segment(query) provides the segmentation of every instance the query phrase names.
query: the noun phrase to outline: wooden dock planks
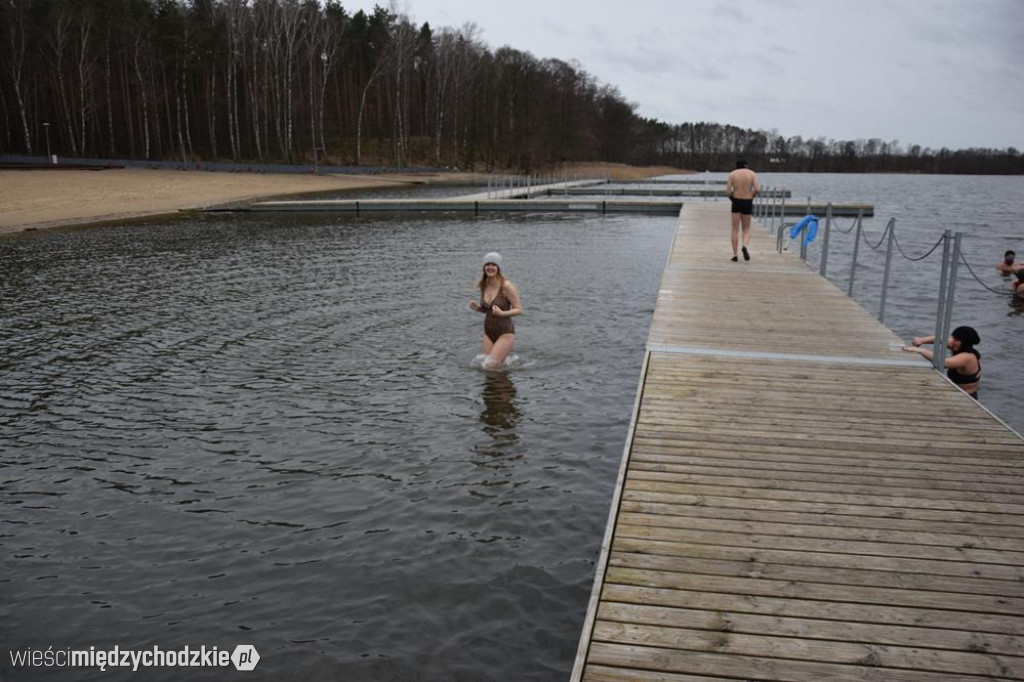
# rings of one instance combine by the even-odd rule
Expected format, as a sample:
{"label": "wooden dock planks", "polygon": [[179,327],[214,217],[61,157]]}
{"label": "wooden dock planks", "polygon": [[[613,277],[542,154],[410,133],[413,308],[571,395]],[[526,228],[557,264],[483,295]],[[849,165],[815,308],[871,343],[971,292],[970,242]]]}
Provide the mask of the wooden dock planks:
{"label": "wooden dock planks", "polygon": [[729,217],[725,205],[685,205],[653,319],[641,385],[574,673],[573,680],[734,680],[934,682],[956,680],[1024,679],[1024,440],[922,361],[899,350],[900,339],[790,253],[778,254],[764,228],[755,225],[751,262],[729,263]]}

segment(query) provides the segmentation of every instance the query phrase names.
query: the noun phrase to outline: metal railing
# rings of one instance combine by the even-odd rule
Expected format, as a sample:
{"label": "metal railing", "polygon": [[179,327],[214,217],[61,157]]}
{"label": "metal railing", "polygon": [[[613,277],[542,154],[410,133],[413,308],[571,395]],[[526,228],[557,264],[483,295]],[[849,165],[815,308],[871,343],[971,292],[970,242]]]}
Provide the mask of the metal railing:
{"label": "metal railing", "polygon": [[[844,230],[836,225],[834,229],[843,234],[855,233],[847,293],[852,299],[862,242],[874,251],[886,250],[878,314],[879,321],[884,323],[893,262],[897,255],[908,263],[926,260],[942,246],[935,326],[933,364],[936,369],[944,369],[948,351],[945,341],[949,336],[952,319],[960,265],[962,263],[975,281],[986,290],[1002,297],[1013,297],[1016,293],[994,289],[981,280],[962,252],[963,233],[945,230],[943,236],[922,256],[909,256],[898,240],[896,217],[889,220],[882,234],[874,244],[868,237],[863,227],[863,211],[859,211],[851,226]],[[798,224],[785,222],[784,216],[785,200],[780,191],[769,188],[760,194],[755,202],[755,215],[776,235],[778,253],[783,252],[785,232]],[[819,266],[818,271],[823,277],[827,275],[832,230],[835,223],[831,202],[826,211]],[[803,261],[807,260],[807,242],[800,233],[800,256]],[[779,219],[776,228],[776,215]]]}

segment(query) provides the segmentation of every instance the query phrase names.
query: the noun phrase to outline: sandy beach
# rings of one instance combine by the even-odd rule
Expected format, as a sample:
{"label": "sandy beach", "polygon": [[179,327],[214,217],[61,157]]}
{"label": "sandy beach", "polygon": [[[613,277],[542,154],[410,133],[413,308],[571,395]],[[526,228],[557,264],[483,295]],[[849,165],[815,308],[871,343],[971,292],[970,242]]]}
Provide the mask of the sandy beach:
{"label": "sandy beach", "polygon": [[[392,187],[485,178],[485,175],[464,173],[390,175],[328,175],[276,174],[134,169],[111,169],[107,170],[34,170],[28,171],[0,170],[0,235],[34,229],[112,221],[165,214],[234,202],[305,193]],[[619,179],[635,179],[675,171],[662,168],[642,169],[608,164],[574,168],[577,173]]]}
{"label": "sandy beach", "polygon": [[69,170],[0,171],[0,234],[58,226],[83,224],[157,215],[264,197],[316,192],[400,186],[472,178],[470,174],[355,175],[248,174],[194,171],[127,169],[112,169],[96,171]]}

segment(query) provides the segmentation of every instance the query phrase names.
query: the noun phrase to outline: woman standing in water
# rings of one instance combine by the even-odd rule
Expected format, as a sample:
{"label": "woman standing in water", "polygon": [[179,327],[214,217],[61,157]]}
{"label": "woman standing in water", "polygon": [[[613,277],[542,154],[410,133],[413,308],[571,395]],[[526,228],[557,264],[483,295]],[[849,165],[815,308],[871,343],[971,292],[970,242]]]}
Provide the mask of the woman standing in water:
{"label": "woman standing in water", "polygon": [[[947,376],[951,381],[973,398],[977,399],[981,373],[980,353],[973,347],[980,343],[980,338],[974,327],[962,326],[953,330],[947,344],[952,354],[945,361]],[[934,343],[934,335],[925,337],[914,337],[911,346],[903,346],[904,351],[917,352],[929,360],[933,359],[934,355],[931,349],[920,348],[920,346]]]}
{"label": "woman standing in water", "polygon": [[479,301],[473,300],[468,304],[472,310],[487,314],[484,323],[483,352],[486,356],[483,366],[488,369],[502,365],[513,349],[515,340],[515,329],[511,318],[523,313],[518,291],[514,284],[501,274],[501,256],[494,251],[485,255],[482,276],[478,284],[480,295]]}

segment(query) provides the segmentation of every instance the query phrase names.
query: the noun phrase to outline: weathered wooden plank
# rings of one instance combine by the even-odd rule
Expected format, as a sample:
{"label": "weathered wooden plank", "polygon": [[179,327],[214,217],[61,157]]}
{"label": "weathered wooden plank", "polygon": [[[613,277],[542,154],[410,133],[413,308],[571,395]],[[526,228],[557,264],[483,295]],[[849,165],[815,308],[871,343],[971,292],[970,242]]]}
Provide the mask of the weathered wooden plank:
{"label": "weathered wooden plank", "polygon": [[[817,429],[838,432],[847,432],[865,429],[898,429],[902,437],[913,435],[942,442],[957,438],[966,431],[1001,437],[1005,436],[1005,428],[989,420],[967,418],[951,422],[950,417],[956,417],[955,413],[947,414],[945,419],[931,415],[922,419],[919,415],[895,417],[890,410],[860,417],[851,417],[838,408],[830,410],[820,406],[813,414],[795,414],[787,412],[774,412],[761,408],[744,416],[742,421],[744,429],[754,427],[788,430],[794,428]],[[689,403],[681,406],[676,399],[661,399],[653,394],[647,394],[644,404],[646,417],[655,420],[682,425],[692,423],[715,424],[725,423],[736,424],[735,416],[723,414],[721,410],[709,405]],[[1017,447],[1010,438],[1010,446]],[[841,415],[842,421],[835,419]]]}
{"label": "weathered wooden plank", "polygon": [[[750,491],[786,491],[796,495],[829,493],[854,496],[882,496],[889,492],[883,487],[874,487],[867,485],[848,484],[838,481],[831,484],[824,484],[812,481],[790,481],[780,478],[770,478],[749,476],[711,476],[684,473],[670,474],[637,470],[631,470],[626,483],[655,482],[681,486],[692,485],[740,488]],[[950,494],[944,490],[902,487],[892,494],[905,504],[915,504],[910,500],[920,500],[924,507],[932,501],[948,502],[958,500],[1024,507],[1024,494],[965,491],[959,495]]]}
{"label": "weathered wooden plank", "polygon": [[703,530],[713,534],[755,532],[768,536],[777,535],[793,538],[822,539],[834,539],[895,544],[910,546],[965,547],[1004,552],[1014,552],[1024,566],[1024,553],[1021,542],[1016,538],[986,536],[975,532],[970,534],[911,532],[887,529],[840,527],[816,524],[777,523],[766,520],[756,521],[642,513],[622,510],[619,515],[619,523],[639,526],[663,528],[680,528],[688,530]]}
{"label": "weathered wooden plank", "polygon": [[1021,566],[1021,552],[1006,552],[965,547],[921,545],[810,537],[791,537],[783,535],[766,535],[759,532],[723,532],[713,533],[703,530],[632,525],[621,523],[616,526],[616,536],[684,543],[710,544],[757,549],[771,549],[849,554],[851,562],[863,562],[874,556],[911,558],[998,564],[1009,566]]}
{"label": "weathered wooden plank", "polygon": [[[947,575],[911,574],[881,570],[870,559],[853,563],[856,568],[846,568],[796,563],[783,564],[760,561],[742,561],[689,556],[679,553],[667,556],[641,552],[620,550],[621,544],[615,544],[611,556],[610,565],[641,570],[737,577],[754,577],[763,579],[842,586],[862,586],[928,592],[957,593],[963,595],[998,597],[1008,596],[1024,600],[1024,582],[1017,580],[992,580],[975,577],[956,577]],[[814,554],[806,551],[802,556]],[[790,553],[795,558],[798,553]],[[888,562],[880,562],[881,567]]]}
{"label": "weathered wooden plank", "polygon": [[820,618],[814,619],[684,607],[668,607],[610,601],[604,601],[598,612],[598,618],[605,621],[758,635],[769,632],[779,637],[796,637],[818,640],[937,649],[958,652],[987,653],[1018,657],[1024,656],[1024,641],[1020,637],[988,633],[981,634],[960,630],[851,622]]}
{"label": "weathered wooden plank", "polygon": [[967,595],[955,593],[941,593],[913,590],[831,585],[739,577],[680,573],[656,570],[636,569],[609,565],[606,578],[607,582],[627,585],[696,591],[727,592],[750,595],[812,599],[822,602],[822,616],[828,612],[829,604],[842,602],[927,609],[941,603],[945,608],[980,614],[996,614],[1012,616],[1024,613],[1024,600],[1017,598],[1002,598],[983,595]]}
{"label": "weathered wooden plank", "polygon": [[893,605],[867,604],[847,602],[824,602],[810,598],[769,595],[651,587],[607,582],[603,586],[602,601],[677,608],[694,608],[717,612],[735,612],[768,616],[813,619],[825,619],[842,623],[855,623],[954,630],[978,635],[976,650],[983,647],[989,635],[1003,636],[1019,640],[1024,633],[1024,615],[981,614],[944,609],[939,605],[926,609]]}
{"label": "weathered wooden plank", "polygon": [[857,474],[874,471],[883,477],[912,479],[927,477],[932,480],[992,482],[1024,485],[1024,467],[980,467],[969,462],[964,464],[951,464],[941,461],[925,466],[916,466],[901,459],[879,458],[868,461],[835,455],[817,456],[813,453],[796,454],[754,451],[742,457],[733,451],[707,448],[681,447],[677,444],[669,447],[643,446],[634,443],[631,453],[631,462],[636,465],[651,464],[683,466],[741,468],[752,470],[765,469],[774,472],[788,471],[814,473]]}
{"label": "weathered wooden plank", "polygon": [[759,467],[703,467],[692,465],[637,462],[630,469],[637,477],[649,480],[688,481],[695,479],[750,479],[768,481],[772,487],[786,486],[792,489],[810,489],[805,484],[840,484],[853,490],[858,488],[871,487],[881,490],[888,488],[898,488],[910,495],[920,490],[934,493],[942,491],[949,492],[954,497],[974,497],[973,492],[1007,496],[1024,502],[1024,492],[1015,481],[1009,480],[1004,484],[977,482],[965,478],[958,486],[955,481],[924,475],[913,477],[888,477],[881,475],[873,477],[862,474],[839,473],[819,473]]}
{"label": "weathered wooden plank", "polygon": [[[810,448],[822,451],[837,451],[848,452],[852,447],[863,453],[891,454],[896,447],[883,439],[844,439],[840,437],[825,439],[815,439],[812,433],[794,434],[789,432],[768,438],[758,438],[740,429],[730,432],[724,429],[714,430],[709,429],[685,434],[667,427],[647,425],[637,430],[637,439],[661,438],[669,441],[677,440],[689,443],[727,444],[735,447],[752,446],[756,448]],[[947,455],[953,457],[967,457],[974,451],[981,459],[1004,460],[1014,463],[1019,461],[1019,456],[1005,445],[942,443],[929,444],[900,441],[898,446],[910,456],[922,455],[940,457]]]}
{"label": "weathered wooden plank", "polygon": [[[807,513],[802,511],[751,509],[692,504],[671,504],[624,499],[620,504],[620,511],[642,514],[701,518],[759,523],[788,524],[853,529],[873,529],[884,533],[895,531],[941,535],[951,534],[963,536],[974,535],[1019,539],[1024,539],[1024,518],[1014,525],[977,523],[961,521],[926,520],[827,513]],[[1024,580],[1024,570],[1021,575]]]}
{"label": "weathered wooden plank", "polygon": [[[625,490],[622,499],[634,502],[645,502],[685,506],[697,506],[711,509],[736,510],[794,511],[825,516],[843,516],[885,519],[916,519],[932,521],[1006,525],[1016,527],[1020,525],[1022,517],[1018,515],[989,512],[975,512],[960,510],[940,510],[920,508],[879,506],[846,503],[837,505],[834,501],[814,502],[795,500],[774,500],[691,493],[657,492],[638,490]],[[871,527],[872,523],[864,523],[864,527]],[[727,514],[723,513],[722,518],[728,518]]]}
{"label": "weathered wooden plank", "polygon": [[793,467],[775,466],[771,463],[751,462],[747,465],[702,465],[690,463],[671,463],[633,458],[631,470],[665,475],[668,481],[673,474],[691,474],[707,476],[750,476],[768,478],[778,481],[798,482],[802,481],[817,482],[839,481],[848,485],[874,485],[880,488],[890,487],[909,488],[926,488],[934,490],[993,492],[1011,494],[1021,490],[1024,481],[1018,481],[1019,477],[1001,478],[965,476],[961,479],[931,475],[927,472],[898,476],[889,476],[882,472],[875,476],[864,473],[863,468],[853,471],[834,468],[828,471],[809,471]]}
{"label": "weathered wooden plank", "polygon": [[594,641],[651,646],[694,652],[730,654],[768,659],[789,659],[830,664],[865,665],[868,660],[873,667],[917,670],[948,674],[977,674],[1006,679],[1022,679],[1024,675],[1024,658],[986,653],[959,652],[903,646],[854,643],[799,637],[768,636],[740,633],[725,628],[717,630],[698,630],[687,628],[614,622],[599,620],[594,631]]}
{"label": "weathered wooden plank", "polygon": [[676,650],[658,647],[594,642],[590,649],[589,661],[606,666],[691,674],[717,674],[725,679],[778,681],[783,682],[916,682],[979,682],[985,678],[974,675],[952,674],[885,668],[878,666],[875,659],[869,656],[856,664],[829,664],[796,660]]}
{"label": "weathered wooden plank", "polygon": [[710,457],[738,457],[744,460],[762,458],[767,461],[812,462],[832,462],[855,466],[922,469],[932,471],[958,471],[967,468],[995,475],[1019,476],[1022,468],[1021,462],[1008,453],[998,452],[972,457],[969,453],[923,454],[904,453],[893,448],[868,452],[839,447],[824,450],[815,447],[813,443],[782,446],[759,445],[755,443],[736,443],[723,439],[695,441],[677,433],[663,432],[658,434],[636,434],[632,441],[632,451],[640,453],[658,454],[673,457],[705,456]]}
{"label": "weathered wooden plank", "polygon": [[596,665],[587,665],[583,674],[583,680],[587,682],[723,682],[724,678],[718,676],[712,677],[674,673],[659,671],[634,670]]}
{"label": "weathered wooden plank", "polygon": [[[727,545],[665,541],[646,538],[636,539],[623,535],[615,538],[612,544],[612,550],[639,554],[717,559],[755,563],[812,566],[827,568],[846,568],[861,565],[852,561],[848,555],[837,553],[766,548],[752,548]],[[965,561],[957,561],[881,556],[871,556],[870,570],[883,572],[890,571],[900,574],[922,574],[939,579],[950,576],[988,581],[994,581],[993,593],[997,594],[999,581],[1022,581],[1024,577],[1024,567],[998,564],[982,564]]]}

